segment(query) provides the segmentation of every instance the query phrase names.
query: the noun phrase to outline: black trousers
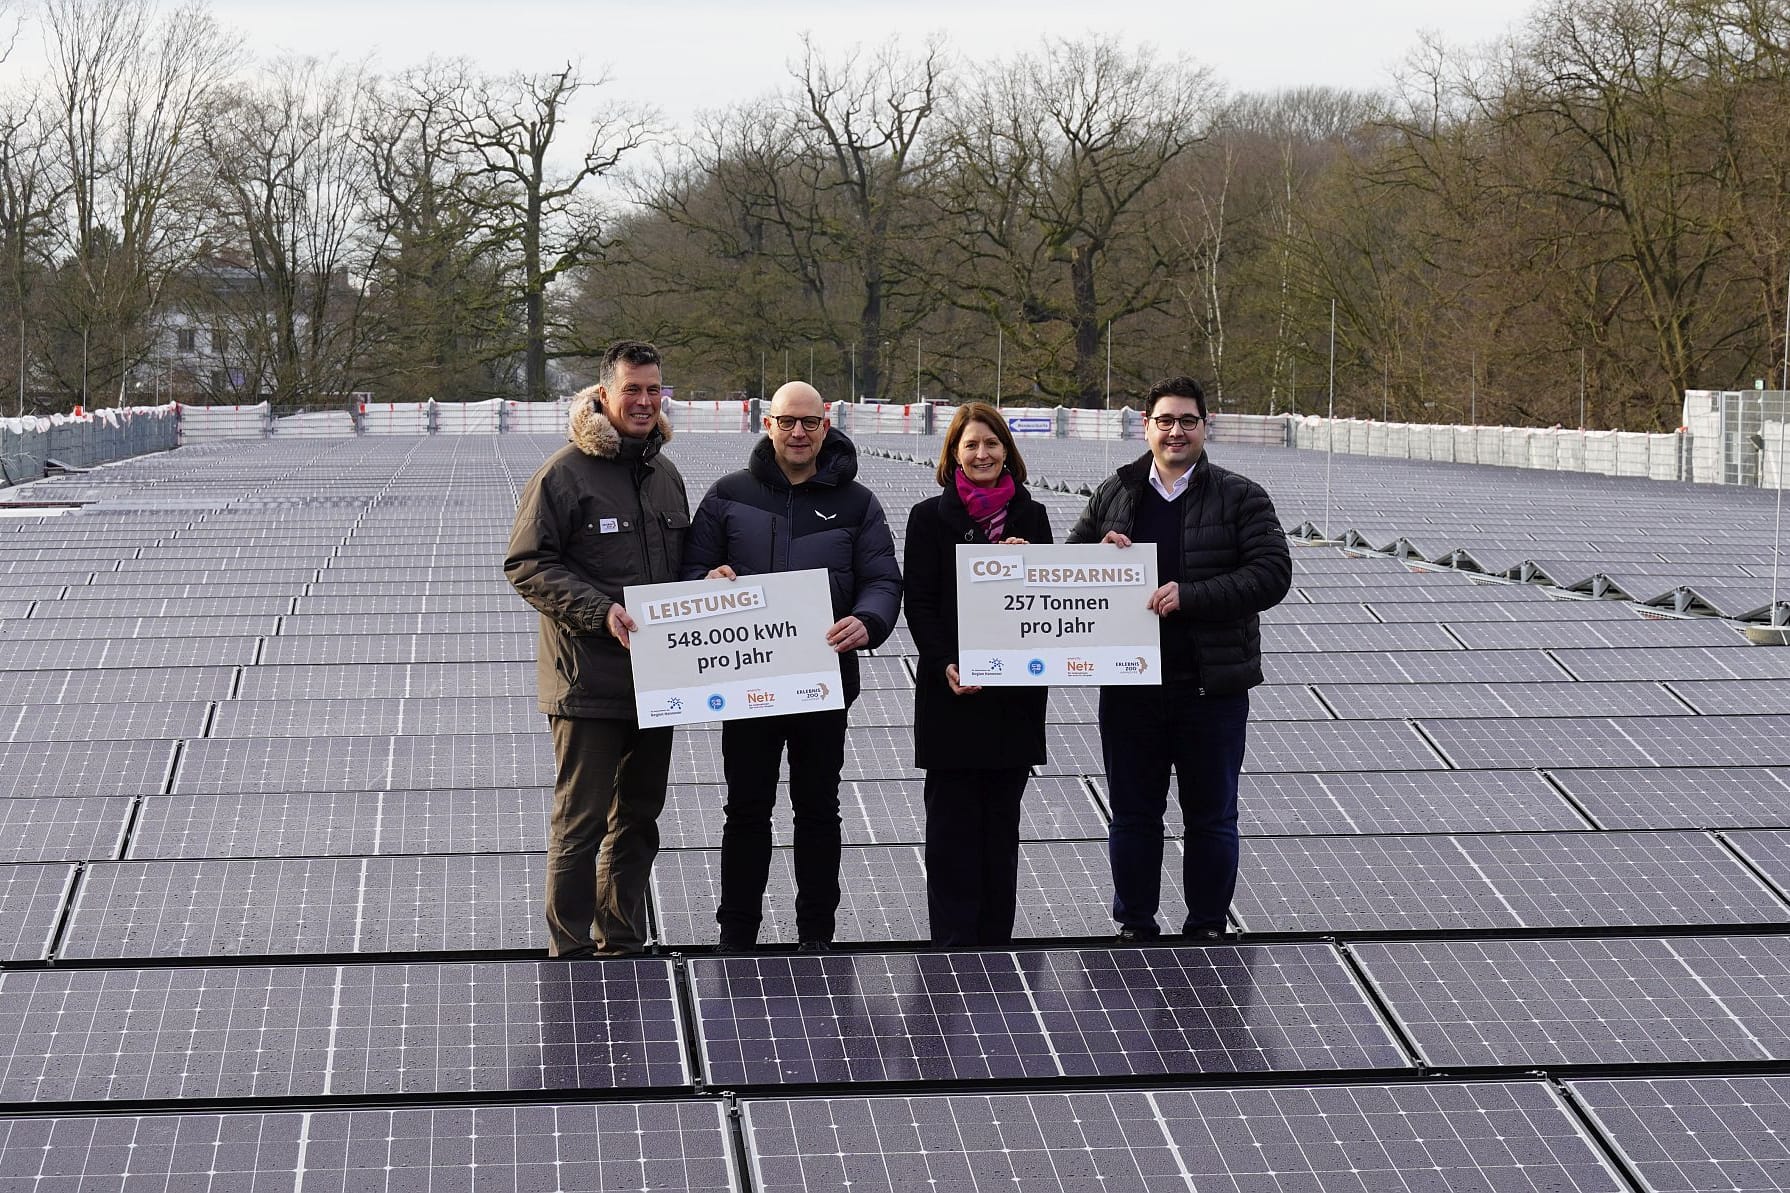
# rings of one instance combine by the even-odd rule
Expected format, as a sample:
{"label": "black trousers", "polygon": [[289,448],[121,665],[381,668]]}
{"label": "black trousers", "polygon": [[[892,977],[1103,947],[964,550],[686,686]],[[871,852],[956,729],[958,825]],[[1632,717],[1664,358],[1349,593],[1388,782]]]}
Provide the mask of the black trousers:
{"label": "black trousers", "polygon": [[727,786],[721,856],[721,900],[716,914],[724,947],[746,948],[757,942],[772,852],[772,817],[782,756],[787,747],[789,766],[789,795],[793,816],[796,927],[799,941],[832,942],[840,897],[839,876],[841,846],[839,791],[847,726],[846,710],[825,711],[729,722],[722,725],[723,768]]}
{"label": "black trousers", "polygon": [[639,729],[633,720],[549,717],[558,766],[547,847],[546,913],[551,956],[640,953],[648,941],[647,894],[652,864],[660,845],[657,819],[663,807],[673,739],[671,728]]}
{"label": "black trousers", "polygon": [[1157,934],[1166,803],[1172,769],[1184,825],[1183,882],[1187,910],[1182,931],[1224,930],[1240,864],[1237,807],[1240,771],[1247,751],[1248,695],[1201,696],[1191,683],[1171,681],[1158,687],[1102,686],[1098,714],[1112,818],[1109,833],[1109,857],[1114,887],[1113,917],[1119,925],[1150,937]]}
{"label": "black trousers", "polygon": [[943,946],[998,946],[1011,942],[1015,918],[1021,802],[1029,776],[1029,767],[993,770],[928,769],[924,783],[927,896],[931,942]]}

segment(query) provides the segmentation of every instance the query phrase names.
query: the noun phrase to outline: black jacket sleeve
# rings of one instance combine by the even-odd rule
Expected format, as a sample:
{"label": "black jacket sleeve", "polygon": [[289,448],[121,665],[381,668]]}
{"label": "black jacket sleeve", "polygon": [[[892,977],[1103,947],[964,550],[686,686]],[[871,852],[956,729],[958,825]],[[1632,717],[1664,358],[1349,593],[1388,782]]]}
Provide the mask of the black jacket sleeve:
{"label": "black jacket sleeve", "polygon": [[1181,614],[1193,619],[1216,621],[1244,618],[1277,605],[1289,593],[1292,570],[1289,544],[1268,493],[1254,482],[1242,481],[1243,488],[1234,516],[1241,562],[1237,568],[1208,579],[1181,583],[1179,593]]}
{"label": "black jacket sleeve", "polygon": [[870,495],[862,524],[853,539],[853,576],[855,584],[852,613],[862,621],[869,633],[868,648],[880,646],[893,630],[900,612],[902,589],[902,574],[884,511],[874,495]]}
{"label": "black jacket sleeve", "polygon": [[945,665],[956,660],[957,646],[955,639],[953,610],[946,608],[955,598],[955,578],[944,573],[937,499],[926,499],[915,505],[910,512],[906,530],[904,563],[907,623],[915,643],[920,669],[942,671]]}

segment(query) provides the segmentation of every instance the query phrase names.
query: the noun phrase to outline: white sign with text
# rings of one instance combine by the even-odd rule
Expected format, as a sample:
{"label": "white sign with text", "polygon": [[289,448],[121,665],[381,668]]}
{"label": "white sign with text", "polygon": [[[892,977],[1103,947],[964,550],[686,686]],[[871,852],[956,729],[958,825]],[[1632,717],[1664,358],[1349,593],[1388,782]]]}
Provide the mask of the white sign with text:
{"label": "white sign with text", "polygon": [[825,638],[833,620],[827,573],[821,569],[747,576],[736,580],[709,580],[626,587],[623,602],[639,628],[632,635],[631,657],[638,723],[644,727],[730,720],[845,708],[838,657]]}
{"label": "white sign with text", "polygon": [[1124,548],[1103,544],[997,546],[960,544],[956,548],[959,669],[962,684],[986,686],[1037,686],[1152,685],[1161,683],[1159,618],[1146,605],[1157,584],[1156,550],[1153,543]]}

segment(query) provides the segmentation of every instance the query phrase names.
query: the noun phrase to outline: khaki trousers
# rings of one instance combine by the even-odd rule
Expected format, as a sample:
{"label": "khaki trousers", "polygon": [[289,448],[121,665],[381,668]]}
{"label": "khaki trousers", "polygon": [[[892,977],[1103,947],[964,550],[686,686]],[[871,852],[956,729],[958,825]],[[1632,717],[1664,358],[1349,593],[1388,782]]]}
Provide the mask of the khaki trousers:
{"label": "khaki trousers", "polygon": [[565,717],[549,717],[557,764],[553,804],[549,823],[545,906],[551,956],[636,954],[645,948],[648,935],[647,896],[651,867],[659,846],[657,819],[664,805],[673,738],[672,728],[641,729],[631,720]]}

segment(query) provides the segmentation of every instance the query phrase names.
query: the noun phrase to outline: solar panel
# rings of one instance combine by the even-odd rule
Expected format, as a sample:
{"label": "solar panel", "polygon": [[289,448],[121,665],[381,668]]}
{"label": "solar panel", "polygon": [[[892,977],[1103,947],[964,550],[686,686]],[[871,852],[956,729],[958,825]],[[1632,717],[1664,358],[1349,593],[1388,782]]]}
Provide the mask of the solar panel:
{"label": "solar panel", "polygon": [[1790,1006],[1790,940],[1781,937],[1609,938],[1578,940],[1456,941],[1361,943],[1352,950],[1427,1062],[1436,1066],[1489,1065],[1640,1064],[1780,1059],[1790,1052],[1782,1020]]}
{"label": "solar panel", "polygon": [[1331,624],[1319,625],[1270,623],[1262,627],[1262,649],[1264,653],[1355,651],[1406,651],[1422,650],[1445,651],[1462,649],[1460,642],[1440,625],[1413,624],[1394,626],[1375,624]]}
{"label": "solar panel", "polygon": [[196,701],[84,705],[0,705],[0,741],[15,743],[30,742],[77,742],[95,739],[112,740],[179,738],[201,735],[210,712],[210,704]]}
{"label": "solar panel", "polygon": [[534,697],[538,688],[533,660],[494,663],[334,664],[245,668],[239,693],[244,699],[463,698]]}
{"label": "solar panel", "polygon": [[170,637],[117,640],[52,639],[7,641],[5,663],[11,671],[82,669],[134,670],[144,668],[191,667],[247,664],[253,660],[258,640],[251,637],[221,637],[175,638]]}
{"label": "solar panel", "polygon": [[1729,766],[1693,768],[1614,768],[1550,770],[1549,775],[1603,827],[1613,829],[1767,827],[1790,826],[1790,769]]}
{"label": "solar panel", "polygon": [[1664,681],[1738,679],[1790,679],[1790,660],[1785,653],[1768,650],[1737,651],[1725,648],[1662,647],[1658,648],[1606,648],[1560,649],[1550,652],[1575,678],[1591,681],[1620,680]]}
{"label": "solar panel", "polygon": [[545,946],[539,898],[546,877],[543,855],[481,854],[415,857],[311,858],[119,862],[89,866],[76,896],[59,955],[71,959],[504,950]]}
{"label": "solar panel", "polygon": [[1323,684],[1317,694],[1344,720],[1419,717],[1555,717],[1619,712],[1625,715],[1691,715],[1693,710],[1675,698],[1662,684],[1621,682],[1613,683],[1583,683]]}
{"label": "solar panel", "polygon": [[1246,840],[1235,914],[1247,931],[1454,931],[1469,929],[1682,925],[1754,925],[1790,921],[1790,910],[1705,834],[1650,834],[1553,833],[1451,836],[1253,838]]}
{"label": "solar panel", "polygon": [[21,1102],[150,1099],[229,1099],[337,1095],[678,1087],[690,1081],[669,962],[613,959],[602,963],[545,962],[12,971],[0,974],[0,1101]]}
{"label": "solar panel", "polygon": [[1405,1066],[1405,1059],[1332,950],[1321,946],[1288,945],[996,953],[698,958],[690,962],[705,1074],[713,1085],[734,1085],[1232,1072],[1283,1069],[1346,1070]]}
{"label": "solar panel", "polygon": [[31,743],[0,745],[0,798],[63,795],[96,796],[149,794],[165,791],[177,746],[169,740],[141,742],[111,741]]}
{"label": "solar panel", "polygon": [[1240,830],[1247,835],[1336,835],[1358,833],[1488,832],[1501,831],[1566,831],[1591,827],[1543,776],[1533,771],[1468,772],[1411,771],[1254,774],[1242,775],[1239,792]]}
{"label": "solar panel", "polygon": [[266,665],[291,665],[534,661],[536,654],[536,634],[531,632],[489,633],[367,634],[317,635],[269,639],[259,662]]}
{"label": "solar panel", "polygon": [[0,863],[64,861],[113,858],[118,855],[133,802],[129,797],[68,797],[0,799]]}
{"label": "solar panel", "polygon": [[1790,1154],[1790,1079],[1779,1076],[1753,1077],[1693,1077],[1570,1081],[1566,1087],[1585,1108],[1598,1131],[1612,1141],[1617,1153],[1651,1193],[1703,1193],[1715,1189],[1763,1193],[1785,1188],[1784,1175]]}
{"label": "solar panel", "polygon": [[1623,621],[1523,622],[1509,624],[1465,623],[1452,627],[1453,633],[1471,649],[1518,649],[1592,647],[1744,647],[1745,639],[1726,622],[1713,619],[1635,619]]}
{"label": "solar panel", "polygon": [[[1264,654],[1263,669],[1268,684],[1503,682],[1563,682],[1574,678],[1541,651],[1472,652],[1457,650],[1451,651],[1346,652],[1324,653],[1317,652]],[[1644,676],[1624,676],[1620,678],[1655,678]]]}
{"label": "solar panel", "polygon": [[67,895],[76,873],[73,865],[0,865],[0,962],[39,961],[48,956]]}
{"label": "solar panel", "polygon": [[1558,767],[1716,765],[1741,761],[1759,765],[1790,764],[1790,715],[1562,718],[1489,721],[1424,719],[1424,731],[1455,767],[1470,769],[1506,767]]}
{"label": "solar panel", "polygon": [[1714,715],[1725,714],[1790,713],[1790,679],[1762,680],[1686,680],[1672,682],[1671,690],[1701,713]]}
{"label": "solar panel", "polygon": [[551,740],[544,731],[527,734],[465,734],[430,737],[354,737],[331,740],[303,738],[228,738],[188,741],[171,791],[181,793],[345,791],[526,786],[539,787],[552,784],[554,771]]}
{"label": "solar panel", "polygon": [[1174,1187],[1234,1193],[1266,1189],[1370,1193],[1419,1189],[1612,1192],[1626,1188],[1550,1087],[1540,1082],[1476,1082],[1367,1087],[1344,1085],[1260,1089],[1138,1090],[1055,1094],[758,1100],[745,1102],[743,1118],[755,1188],[768,1192],[847,1187],[865,1193],[920,1187],[960,1189],[967,1193],[1018,1186],[1039,1193],[1069,1193],[1096,1188],[1112,1193],[1142,1193]]}
{"label": "solar panel", "polygon": [[303,700],[233,700],[220,705],[210,737],[250,737],[297,736],[314,737],[443,735],[463,731],[491,733],[531,733],[543,730],[546,724],[533,696],[504,697],[307,699]]}
{"label": "solar panel", "polygon": [[1267,722],[1250,725],[1244,768],[1245,773],[1285,772],[1443,769],[1444,763],[1411,726],[1402,722]]}
{"label": "solar panel", "polygon": [[92,671],[77,670],[0,671],[0,690],[10,700],[39,705],[178,701],[223,699],[229,695],[237,671],[233,666]]}

